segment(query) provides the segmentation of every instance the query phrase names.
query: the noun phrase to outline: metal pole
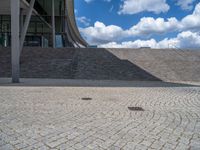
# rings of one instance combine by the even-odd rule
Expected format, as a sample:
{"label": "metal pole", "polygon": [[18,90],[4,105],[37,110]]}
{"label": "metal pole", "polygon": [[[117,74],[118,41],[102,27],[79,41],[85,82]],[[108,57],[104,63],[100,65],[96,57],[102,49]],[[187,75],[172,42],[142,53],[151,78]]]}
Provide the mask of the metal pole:
{"label": "metal pole", "polygon": [[52,0],[52,36],[53,48],[57,47],[56,46],[55,41],[55,0]]}
{"label": "metal pole", "polygon": [[20,0],[12,0],[10,1],[11,11],[11,47],[11,52],[12,70],[12,82],[15,83],[19,83],[20,79],[20,40],[19,36],[20,28]]}

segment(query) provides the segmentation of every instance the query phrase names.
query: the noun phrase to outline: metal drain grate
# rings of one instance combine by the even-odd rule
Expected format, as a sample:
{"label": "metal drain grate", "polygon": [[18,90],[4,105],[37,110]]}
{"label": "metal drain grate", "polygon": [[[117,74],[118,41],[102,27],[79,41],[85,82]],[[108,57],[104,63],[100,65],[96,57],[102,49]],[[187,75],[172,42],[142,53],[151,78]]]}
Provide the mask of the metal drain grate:
{"label": "metal drain grate", "polygon": [[85,98],[82,98],[82,100],[89,101],[93,99],[88,97],[83,97]]}
{"label": "metal drain grate", "polygon": [[145,110],[141,107],[129,107],[127,108],[131,111],[143,111]]}

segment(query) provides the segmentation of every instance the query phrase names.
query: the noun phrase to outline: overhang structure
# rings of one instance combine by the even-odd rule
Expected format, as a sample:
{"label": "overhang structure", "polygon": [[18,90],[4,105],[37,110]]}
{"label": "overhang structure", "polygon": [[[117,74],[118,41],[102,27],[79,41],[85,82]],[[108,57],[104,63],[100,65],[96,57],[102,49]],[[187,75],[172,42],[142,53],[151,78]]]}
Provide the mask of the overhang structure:
{"label": "overhang structure", "polygon": [[[0,24],[0,38],[3,37],[7,40],[6,46],[9,46],[9,42],[10,43],[12,55],[12,82],[19,82],[20,74],[20,56],[23,46],[36,46],[47,47],[51,46],[55,48],[58,47],[88,47],[87,43],[82,37],[80,33],[76,24],[74,9],[74,0],[0,0],[0,18],[8,18],[7,23]],[[6,31],[3,31],[3,28],[6,28]]]}

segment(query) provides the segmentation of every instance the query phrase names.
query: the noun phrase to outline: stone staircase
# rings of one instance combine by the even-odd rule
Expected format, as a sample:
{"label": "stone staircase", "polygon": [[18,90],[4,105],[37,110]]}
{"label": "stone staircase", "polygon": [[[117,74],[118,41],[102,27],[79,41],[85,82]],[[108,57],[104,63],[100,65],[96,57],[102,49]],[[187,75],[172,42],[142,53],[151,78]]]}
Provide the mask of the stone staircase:
{"label": "stone staircase", "polygon": [[[28,78],[72,78],[73,76],[72,72],[73,60],[72,62],[73,58],[75,52],[74,49],[59,49],[43,48],[45,49],[39,48],[25,48],[21,56],[21,63],[20,61],[21,67],[21,77]],[[11,71],[10,73],[11,68],[10,59],[10,50],[8,49],[1,49],[0,52],[0,76],[3,77],[10,77],[11,75]]]}
{"label": "stone staircase", "polygon": [[120,59],[114,55],[106,49],[92,49],[87,48],[89,49],[85,49],[79,50],[77,52],[77,57],[78,62],[76,74],[76,78],[81,79],[108,80],[160,80],[136,65],[125,59]]}
{"label": "stone staircase", "polygon": [[[71,48],[59,49],[45,48],[47,49],[37,48],[24,48],[21,58],[21,77],[28,78],[51,78],[74,79],[108,80],[131,80],[152,81],[156,80],[169,81],[200,81],[200,51],[176,50],[141,49],[98,49],[94,48],[78,49]],[[4,48],[0,48],[0,77],[11,77],[10,49]]]}

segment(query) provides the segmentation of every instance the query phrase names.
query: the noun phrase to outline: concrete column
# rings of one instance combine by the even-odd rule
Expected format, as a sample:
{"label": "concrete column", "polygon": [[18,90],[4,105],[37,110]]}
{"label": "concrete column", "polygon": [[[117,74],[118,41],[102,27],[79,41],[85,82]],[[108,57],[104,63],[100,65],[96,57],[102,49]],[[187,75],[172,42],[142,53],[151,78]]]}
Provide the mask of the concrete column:
{"label": "concrete column", "polygon": [[55,41],[56,43],[55,38],[56,38],[55,35],[56,37],[55,32],[55,0],[52,0],[52,36],[53,48],[57,47],[56,46],[56,44]]}
{"label": "concrete column", "polygon": [[19,36],[20,28],[20,0],[12,0],[10,1],[11,11],[11,52],[12,70],[12,82],[15,83],[19,83],[20,81],[20,40]]}
{"label": "concrete column", "polygon": [[21,33],[23,29],[24,21],[23,11],[24,11],[22,7],[20,10],[20,33]]}

